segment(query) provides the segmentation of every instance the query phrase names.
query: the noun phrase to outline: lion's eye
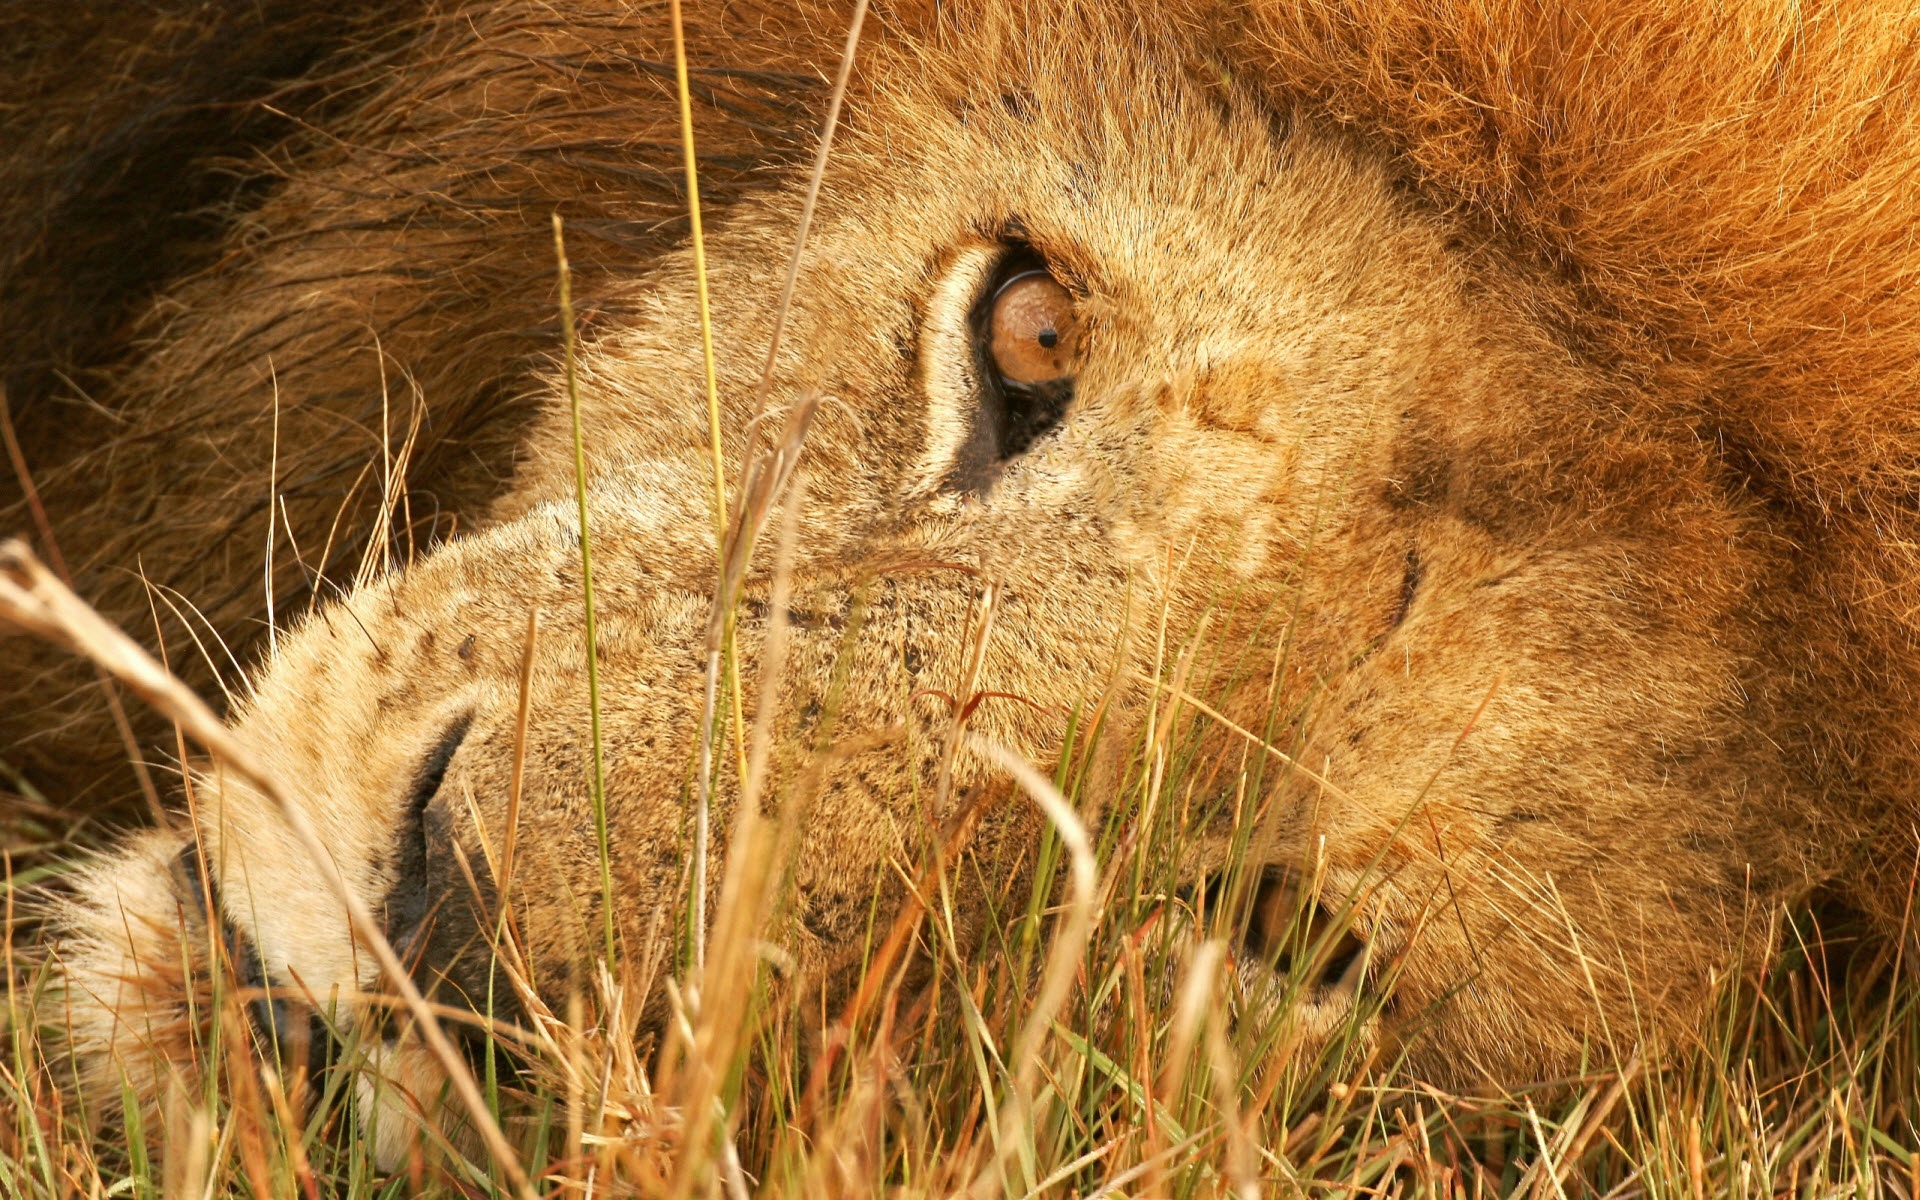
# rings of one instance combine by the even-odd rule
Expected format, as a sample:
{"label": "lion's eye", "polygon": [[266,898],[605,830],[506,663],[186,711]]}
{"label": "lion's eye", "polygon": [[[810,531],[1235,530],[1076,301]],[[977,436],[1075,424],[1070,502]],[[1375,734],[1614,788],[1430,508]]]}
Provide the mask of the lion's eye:
{"label": "lion's eye", "polygon": [[988,317],[988,351],[994,367],[1005,382],[1026,386],[1054,383],[1070,379],[1075,372],[1079,345],[1079,323],[1071,293],[1043,269],[1025,271],[1006,280],[992,297]]}
{"label": "lion's eye", "polygon": [[982,247],[969,252],[942,286],[932,307],[926,360],[928,395],[940,417],[934,427],[961,434],[940,453],[950,463],[942,489],[978,495],[991,489],[1006,467],[1061,424],[1073,403],[1077,379],[1093,338],[1071,292],[1041,254],[1023,243],[1011,242],[992,250]]}

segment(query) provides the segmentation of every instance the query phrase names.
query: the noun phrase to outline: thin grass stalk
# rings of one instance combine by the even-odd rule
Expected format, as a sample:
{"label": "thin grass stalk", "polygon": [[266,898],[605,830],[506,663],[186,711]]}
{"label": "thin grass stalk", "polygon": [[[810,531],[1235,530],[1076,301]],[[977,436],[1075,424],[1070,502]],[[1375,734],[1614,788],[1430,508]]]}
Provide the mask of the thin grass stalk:
{"label": "thin grass stalk", "polygon": [[[715,599],[716,632],[729,660],[732,653],[731,590],[743,574],[760,521],[749,520],[744,510],[756,493],[751,476],[760,466],[754,452],[804,252],[869,2],[856,0],[803,203],[757,391],[755,409],[746,431],[741,484],[731,511],[726,504],[715,367],[687,63],[679,2],[674,0],[671,7],[676,53],[676,81],[681,111],[691,231],[700,314],[718,520],[716,546],[722,569]],[[710,648],[703,710],[699,793],[696,803],[695,924],[696,966],[704,962],[705,928],[705,877],[710,829],[714,718],[721,664],[721,647]],[[731,673],[734,730],[744,789],[750,769],[737,662]],[[811,414],[804,421],[790,421],[782,475],[767,496],[777,493],[797,459]],[[735,541],[745,539],[745,548],[728,546],[728,530],[736,530]]]}
{"label": "thin grass stalk", "polygon": [[416,382],[408,375],[407,382],[413,387],[414,401],[410,407],[408,431],[396,456],[391,447],[390,387],[386,368],[387,356],[376,332],[373,347],[379,369],[382,411],[381,422],[382,473],[381,494],[377,517],[378,538],[369,537],[352,585],[356,591],[393,567],[397,561],[391,529],[397,513],[406,522],[409,509],[407,479],[426,409]]}
{"label": "thin grass stalk", "polygon": [[501,861],[501,875],[497,896],[498,917],[503,933],[511,911],[511,894],[517,854],[520,810],[522,805],[530,713],[534,656],[540,621],[540,610],[536,608],[529,612],[518,678],[518,695],[511,775],[505,821],[506,826]]}
{"label": "thin grass stalk", "polygon": [[268,363],[272,393],[272,406],[266,540],[263,570],[263,583],[270,664],[278,662],[274,575],[276,540],[274,519],[278,482],[278,455],[281,401],[276,369],[270,357]]}
{"label": "thin grass stalk", "polygon": [[[747,446],[752,448],[771,392],[772,378],[803,259],[803,251],[813,218],[868,7],[868,0],[856,0],[840,62],[829,98],[824,124],[798,219],[794,243],[781,293],[775,308],[772,330],[760,380],[757,388],[755,410],[748,426]],[[736,510],[733,523],[737,523],[739,514]]]}
{"label": "thin grass stalk", "polygon": [[715,924],[715,954],[701,969],[701,985],[706,994],[683,1040],[688,1070],[681,1074],[681,1107],[687,1114],[686,1152],[675,1184],[675,1195],[690,1195],[710,1138],[719,1138],[721,1167],[733,1191],[733,1178],[740,1170],[722,1086],[734,1075],[732,1068],[759,1015],[755,999],[760,947],[798,832],[800,787],[791,790],[776,827],[769,829],[758,808],[769,768],[772,734],[787,644],[785,612],[790,598],[792,561],[805,494],[805,479],[770,471],[759,474],[759,482],[769,487],[788,481],[767,631],[760,660],[760,696],[753,737],[754,753],[736,815]]}
{"label": "thin grass stalk", "polygon": [[363,465],[336,508],[314,572],[314,582],[310,592],[306,616],[309,620],[314,617],[324,596],[327,579],[326,572],[341,524],[352,507],[371,473],[373,461],[370,457]]}
{"label": "thin grass stalk", "polygon": [[[996,583],[988,582],[981,590],[979,623],[970,629],[968,656],[953,698],[951,718],[942,751],[932,803],[932,813],[943,811],[951,791],[953,766],[966,734],[966,727],[980,694],[979,685],[998,610],[999,589]],[[944,860],[935,859],[936,874],[944,871]]]}
{"label": "thin grass stalk", "polygon": [[[787,795],[778,830],[768,842],[757,808],[765,777],[777,688],[785,653],[785,616],[795,538],[805,490],[793,473],[818,400],[818,393],[805,396],[789,415],[785,436],[771,454],[753,461],[742,489],[743,525],[727,547],[710,630],[718,632],[732,596],[743,579],[752,548],[779,495],[786,492],[786,518],[774,582],[773,610],[761,662],[762,704],[755,723],[755,760],[747,761],[742,740],[741,793],[715,925],[730,936],[719,939],[721,950],[713,961],[697,958],[698,990],[689,990],[697,1032],[684,1046],[693,1070],[685,1086],[696,1089],[681,1107],[690,1114],[688,1146],[704,1146],[707,1114],[717,1099],[701,1089],[718,1085],[752,1013],[738,1001],[751,990],[758,963],[755,947],[770,913],[775,890],[795,836],[800,807],[810,789],[798,784]],[[712,708],[719,674],[716,668],[707,674],[705,732],[713,731]],[[676,1187],[683,1195],[692,1177],[684,1159]],[[702,777],[710,779],[710,741],[703,744]],[[718,641],[710,643],[709,667],[717,667]],[[702,906],[699,927],[704,942],[707,928]],[[702,991],[714,1007],[699,1004]],[[744,708],[735,694],[736,717]]]}
{"label": "thin grass stalk", "polygon": [[291,830],[323,880],[345,909],[353,930],[404,999],[429,1048],[442,1067],[502,1173],[523,1200],[534,1200],[532,1185],[490,1111],[478,1085],[363,900],[347,884],[331,854],[303,810],[256,757],[219,720],[196,695],[117,628],[110,625],[48,572],[23,543],[12,539],[0,543],[0,619],[88,657],[179,725],[266,800]]}
{"label": "thin grass stalk", "polygon": [[673,1195],[685,1199],[698,1187],[697,1178],[710,1161],[714,1139],[726,1140],[729,1125],[724,1093],[744,1031],[752,1017],[754,977],[758,972],[759,914],[752,894],[761,879],[772,873],[771,840],[759,815],[742,807],[728,851],[727,868],[716,913],[715,948],[700,977],[706,992],[694,1014],[683,1013],[684,1067],[676,1077],[688,1126]]}
{"label": "thin grass stalk", "polygon": [[717,595],[709,652],[701,728],[700,776],[696,796],[694,861],[692,874],[694,963],[697,969],[704,965],[707,939],[706,900],[718,693],[722,675],[731,683],[732,723],[744,778],[746,745],[739,679],[732,662],[732,616],[726,595],[727,515],[725,472],[712,321],[698,185],[698,171],[681,0],[669,0],[679,108],[709,428],[716,541]]}
{"label": "thin grass stalk", "polygon": [[[828,1038],[812,1068],[803,1113],[811,1116],[817,1112],[828,1076],[873,1003],[891,980],[892,973],[928,912],[926,894],[938,881],[939,863],[957,857],[969,843],[985,813],[991,792],[983,790],[956,818],[944,846],[937,849],[935,860],[926,865],[917,880],[909,881],[905,898],[884,940],[863,962],[861,982],[830,1028]],[[839,750],[825,762],[814,766],[795,788],[800,797],[788,802],[796,813],[831,766],[844,758],[879,747],[888,737],[857,740]],[[994,1104],[990,1093],[983,1098],[988,1106]],[[963,990],[960,999],[970,1004]]]}
{"label": "thin grass stalk", "polygon": [[[706,865],[709,848],[715,726],[722,651],[717,645],[708,651],[700,724],[701,734],[695,814],[694,858],[690,888],[692,895],[691,935],[693,943],[695,972],[702,972],[705,966],[706,921]],[[716,604],[715,623],[724,623]]]}
{"label": "thin grass stalk", "polygon": [[1021,1152],[1025,1190],[1033,1188],[1037,1175],[1032,1160],[1035,1113],[1033,1095],[1040,1067],[1039,1054],[1058,1010],[1066,1001],[1093,929],[1100,880],[1089,835],[1077,812],[1053,784],[1027,762],[1000,745],[973,734],[965,743],[973,753],[1010,774],[1051,822],[1069,855],[1071,895],[1064,922],[1055,936],[1038,995],[1013,1046],[1014,1082],[1013,1102],[1001,1112],[1002,1136],[997,1162],[974,1182],[975,1195],[1004,1191],[1004,1164],[1010,1147]]}
{"label": "thin grass stalk", "polygon": [[1206,1019],[1208,1003],[1214,998],[1220,969],[1228,954],[1227,942],[1215,937],[1202,943],[1193,952],[1177,999],[1162,1071],[1157,1090],[1169,1105],[1176,1105],[1185,1081],[1202,1023]]}
{"label": "thin grass stalk", "polygon": [[263,1067],[263,1080],[282,1134],[282,1140],[287,1169],[304,1200],[319,1200],[319,1191],[300,1134],[300,1125],[295,1116],[294,1108],[278,1074],[270,1068]]}
{"label": "thin grass stalk", "polygon": [[552,221],[559,280],[559,294],[565,363],[565,380],[570,408],[582,571],[591,743],[591,796],[602,890],[604,960],[612,973],[616,959],[616,945],[609,835],[606,808],[595,606],[592,575],[585,458],[576,368],[577,348],[570,285],[570,271],[564,245],[562,217],[555,211]]}
{"label": "thin grass stalk", "polygon": [[391,440],[390,387],[387,372],[387,360],[378,330],[373,332],[375,356],[379,371],[381,391],[381,431],[382,475],[377,544],[371,537],[355,580],[356,590],[371,578],[370,565],[375,544],[384,547],[383,566],[392,562],[391,529],[394,473]]}
{"label": "thin grass stalk", "polygon": [[[28,1045],[31,1023],[23,1018],[23,1010],[17,997],[14,934],[16,885],[11,851],[0,848],[0,866],[4,867],[6,893],[4,917],[4,927],[0,927],[0,938],[4,939],[4,968],[6,973],[7,1017],[16,1087],[24,1089],[30,1073],[28,1062]],[[31,1106],[20,1103],[18,1112],[21,1129],[30,1131],[29,1137],[39,1154],[43,1168],[50,1168],[51,1156],[47,1154],[39,1122],[33,1119]],[[52,1182],[50,1177],[45,1181],[51,1194]]]}
{"label": "thin grass stalk", "polygon": [[779,695],[779,684],[785,666],[789,634],[788,609],[791,597],[792,563],[798,540],[799,520],[805,501],[807,482],[804,476],[795,476],[787,488],[761,655],[757,711],[752,736],[748,775],[743,788],[743,805],[756,809],[766,788]]}
{"label": "thin grass stalk", "polygon": [[1239,1074],[1218,1013],[1212,1013],[1206,1023],[1206,1044],[1218,1119],[1226,1125],[1225,1140],[1226,1176],[1238,1200],[1259,1200],[1260,1194],[1257,1173],[1258,1155],[1239,1103],[1241,1090]]}
{"label": "thin grass stalk", "polygon": [[[1119,1190],[1153,1171],[1164,1172],[1169,1159],[1197,1147],[1203,1134],[1196,1132],[1146,1158],[1106,1181],[1099,1188],[1085,1196],[1083,1200],[1104,1200],[1108,1197],[1121,1197],[1127,1194]],[[1145,1194],[1156,1194],[1163,1189],[1150,1187]]]}
{"label": "thin grass stalk", "polygon": [[[182,593],[164,584],[154,584],[143,575],[143,582],[160,601],[164,602],[189,636],[228,706],[235,709],[242,699],[235,695],[219,659],[213,653],[212,647],[218,647],[236,677],[244,676],[244,670],[211,623]],[[195,630],[194,620],[198,620],[212,640],[212,646]]]}
{"label": "thin grass stalk", "polygon": [[1352,802],[1353,797],[1323,775],[1306,766],[1296,758],[1277,748],[1259,735],[1235,722],[1185,689],[1136,670],[1129,670],[1128,674],[1137,681],[1158,690],[1168,692],[1178,701],[1208,717],[1225,729],[1259,748],[1284,766],[1340,798]]}

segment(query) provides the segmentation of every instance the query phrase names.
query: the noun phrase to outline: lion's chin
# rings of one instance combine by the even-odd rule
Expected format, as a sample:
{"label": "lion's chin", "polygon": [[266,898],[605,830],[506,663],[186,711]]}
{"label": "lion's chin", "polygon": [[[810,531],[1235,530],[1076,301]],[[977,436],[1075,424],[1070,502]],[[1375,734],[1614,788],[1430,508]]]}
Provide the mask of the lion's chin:
{"label": "lion's chin", "polygon": [[1261,1026],[1279,1022],[1278,1039],[1303,1061],[1338,1042],[1350,1047],[1371,1045],[1377,1035],[1377,1005],[1366,1003],[1364,992],[1373,974],[1374,945],[1356,923],[1352,907],[1302,889],[1298,872],[1269,866],[1254,886],[1248,920],[1233,944],[1232,971],[1237,981],[1238,1020]]}
{"label": "lion's chin", "polygon": [[[1362,990],[1367,954],[1363,949],[1343,976],[1331,982],[1301,981],[1257,959],[1238,959],[1232,964],[1237,986],[1236,1019],[1263,1031],[1258,1041],[1285,1047],[1288,1055],[1305,1066],[1337,1046],[1362,1049],[1373,1046],[1381,1034],[1379,1016],[1363,1000]],[[1276,1026],[1275,1035],[1269,1040],[1264,1030]]]}
{"label": "lion's chin", "polygon": [[[1238,902],[1228,897],[1224,878],[1215,877],[1195,896],[1160,907],[1137,934],[1140,938],[1170,937],[1186,964],[1169,983],[1168,1004],[1176,1008],[1192,970],[1223,971],[1227,978],[1225,1003],[1233,1023],[1249,1034],[1244,1044],[1271,1048],[1271,1052],[1308,1068],[1332,1055],[1346,1060],[1357,1051],[1362,1058],[1383,1038],[1381,980],[1375,963],[1388,957],[1356,919],[1354,908],[1324,894],[1317,899],[1301,886],[1299,873],[1280,865],[1265,867]],[[1225,922],[1212,916],[1226,903],[1237,903],[1243,917]],[[1195,915],[1208,913],[1203,926]]]}

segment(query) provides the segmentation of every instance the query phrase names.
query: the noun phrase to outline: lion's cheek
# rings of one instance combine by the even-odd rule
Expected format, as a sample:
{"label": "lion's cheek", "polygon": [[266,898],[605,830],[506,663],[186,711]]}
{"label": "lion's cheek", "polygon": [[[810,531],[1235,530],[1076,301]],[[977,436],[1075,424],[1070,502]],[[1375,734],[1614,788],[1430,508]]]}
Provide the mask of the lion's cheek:
{"label": "lion's cheek", "polygon": [[[1489,1073],[1559,1063],[1603,1025],[1651,1007],[1686,1007],[1701,995],[1701,981],[1673,965],[1720,963],[1740,951],[1741,863],[1751,856],[1726,833],[1736,814],[1718,809],[1713,789],[1688,786],[1687,773],[1746,773],[1760,740],[1742,737],[1742,712],[1730,702],[1739,668],[1727,622],[1700,628],[1633,608],[1636,597],[1559,567],[1540,580],[1521,569],[1459,601],[1440,580],[1396,632],[1361,662],[1331,679],[1309,715],[1296,770],[1274,808],[1273,854],[1343,879],[1369,914],[1397,999],[1387,1022],[1438,1022],[1434,1046],[1510,1045],[1511,1063],[1483,1063]],[[1629,695],[1608,684],[1623,676],[1642,681]],[[1527,1028],[1492,1036],[1525,1011]]]}

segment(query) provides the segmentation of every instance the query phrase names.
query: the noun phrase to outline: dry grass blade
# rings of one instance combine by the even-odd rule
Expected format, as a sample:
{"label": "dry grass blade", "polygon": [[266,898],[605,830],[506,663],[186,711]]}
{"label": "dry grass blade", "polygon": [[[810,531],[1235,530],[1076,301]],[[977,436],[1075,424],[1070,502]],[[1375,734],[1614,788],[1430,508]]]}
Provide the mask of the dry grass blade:
{"label": "dry grass blade", "polygon": [[[971,752],[1011,774],[1052,824],[1069,856],[1071,895],[1064,921],[1056,933],[1040,988],[1012,1050],[1015,1073],[1013,1102],[1003,1111],[1000,1159],[974,1182],[974,1195],[990,1194],[1003,1188],[1003,1167],[1010,1148],[1024,1147],[1023,1133],[1030,1138],[1034,1115],[1033,1093],[1040,1067],[1039,1052],[1056,1014],[1067,999],[1093,929],[1099,880],[1092,842],[1078,813],[1051,781],[1018,756],[998,744],[974,735],[965,740]],[[1032,1163],[1027,1163],[1028,1187],[1033,1183]]]}
{"label": "dry grass blade", "polygon": [[518,678],[518,693],[513,754],[497,902],[502,920],[510,913],[512,884],[518,846],[520,812],[523,796],[535,650],[541,614],[537,608],[529,612]]}
{"label": "dry grass blade", "polygon": [[605,962],[611,972],[616,961],[616,939],[606,802],[599,667],[599,653],[594,595],[586,467],[576,366],[576,338],[571,298],[571,273],[565,249],[562,218],[557,211],[551,216],[558,274],[566,388],[569,399],[581,557],[591,745],[591,795],[600,872]]}
{"label": "dry grass blade", "polygon": [[1542,1200],[1549,1193],[1564,1195],[1564,1186],[1593,1139],[1604,1126],[1619,1102],[1638,1077],[1644,1065],[1643,1051],[1636,1050],[1634,1056],[1615,1076],[1581,1122],[1555,1149],[1560,1159],[1556,1162],[1545,1152],[1528,1172],[1532,1185],[1529,1190],[1526,1179],[1515,1190],[1515,1196],[1525,1194],[1533,1200]]}
{"label": "dry grass blade", "polygon": [[[707,677],[701,722],[700,773],[696,801],[694,858],[692,875],[693,938],[696,966],[704,965],[707,939],[706,898],[713,781],[714,727],[723,662],[730,658],[729,617],[719,598],[724,597],[726,576],[727,506],[715,352],[699,193],[697,161],[681,0],[670,0],[670,10],[692,250],[709,426],[718,581],[713,634],[707,657]],[[732,719],[744,777],[745,733],[737,672],[733,672]]]}
{"label": "dry grass blade", "polygon": [[[789,630],[788,612],[792,589],[792,566],[799,535],[799,519],[804,507],[807,480],[800,476],[786,490],[786,503],[781,527],[759,668],[760,691],[753,731],[748,775],[743,787],[742,809],[756,810],[767,785],[767,775],[773,744],[773,724],[785,671]],[[785,812],[782,824],[790,823]]]}
{"label": "dry grass blade", "polygon": [[1258,1178],[1258,1154],[1242,1110],[1237,1066],[1221,1020],[1217,1018],[1206,1022],[1206,1040],[1215,1104],[1226,1133],[1226,1174],[1234,1195],[1241,1200],[1258,1200],[1260,1193]]}
{"label": "dry grass blade", "polygon": [[66,588],[20,541],[0,542],[0,618],[88,658],[172,720],[238,776],[265,797],[290,828],[345,911],[355,933],[402,996],[431,1051],[442,1066],[502,1172],[524,1200],[534,1200],[529,1179],[489,1109],[472,1075],[361,898],[350,887],[303,811],[258,760],[192,691]]}
{"label": "dry grass blade", "polygon": [[1184,1082],[1201,1026],[1207,1015],[1208,1005],[1214,998],[1220,969],[1228,954],[1227,942],[1216,938],[1202,943],[1193,953],[1177,999],[1168,1047],[1164,1056],[1164,1067],[1158,1089],[1160,1096],[1175,1097]]}
{"label": "dry grass blade", "polygon": [[[755,410],[745,432],[742,480],[731,510],[726,506],[716,377],[683,24],[678,0],[671,7],[693,249],[709,409],[720,569],[714,601],[701,725],[702,739],[696,811],[694,894],[696,964],[705,961],[705,881],[710,830],[714,721],[723,653],[731,649],[728,631],[732,598],[744,573],[774,497],[783,491],[799,457],[818,399],[817,393],[806,396],[789,417],[785,433],[767,462],[755,453],[778,354],[798,280],[803,253],[817,203],[868,6],[867,0],[856,0],[803,203],[757,391]],[[738,671],[733,674],[733,719],[743,790],[747,787],[750,768]]]}
{"label": "dry grass blade", "polygon": [[713,929],[714,952],[699,969],[699,1009],[677,1046],[687,1067],[673,1079],[682,1087],[677,1104],[687,1115],[687,1147],[676,1179],[675,1196],[690,1195],[715,1125],[721,1136],[721,1168],[730,1184],[740,1168],[727,1123],[729,1115],[719,1090],[758,1016],[753,999],[763,940],[798,834],[801,788],[789,791],[776,824],[770,826],[759,807],[771,753],[772,725],[785,659],[787,626],[784,616],[790,596],[792,554],[798,535],[798,516],[804,502],[804,479],[795,479],[787,494],[766,637],[760,659],[760,693],[750,771],[737,807]]}
{"label": "dry grass blade", "polygon": [[1281,764],[1337,797],[1348,800],[1353,799],[1340,787],[1251,731],[1240,725],[1175,683],[1169,683],[1137,670],[1129,670],[1129,674],[1137,681],[1170,694],[1175,700],[1205,715],[1232,733],[1262,750]]}
{"label": "dry grass blade", "polygon": [[748,427],[746,441],[749,448],[753,447],[771,389],[773,373],[801,267],[803,252],[818,200],[868,7],[868,0],[856,0],[835,81],[797,225],[794,243],[780,297],[775,309],[773,327],[757,391],[755,411]]}

